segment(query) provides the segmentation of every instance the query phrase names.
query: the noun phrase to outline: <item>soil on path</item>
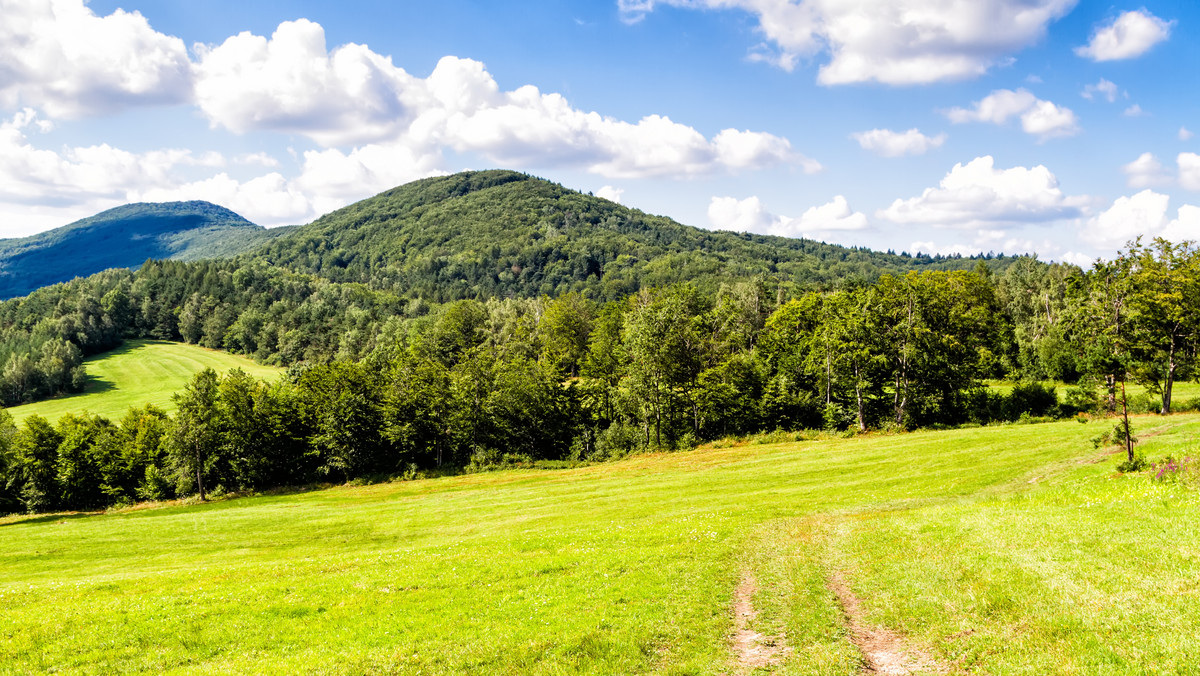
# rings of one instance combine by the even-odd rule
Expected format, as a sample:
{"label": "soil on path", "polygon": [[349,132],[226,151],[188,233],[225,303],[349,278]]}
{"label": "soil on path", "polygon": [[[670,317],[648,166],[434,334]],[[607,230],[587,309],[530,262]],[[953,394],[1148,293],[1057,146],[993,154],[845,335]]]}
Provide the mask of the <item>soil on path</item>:
{"label": "soil on path", "polygon": [[893,676],[905,676],[919,674],[949,674],[950,670],[925,653],[907,646],[902,636],[888,629],[869,625],[865,621],[861,603],[839,575],[835,574],[830,578],[829,587],[841,603],[854,643],[859,647],[867,662],[863,673]]}
{"label": "soil on path", "polygon": [[735,592],[733,650],[736,660],[736,674],[743,675],[752,673],[757,669],[777,666],[793,651],[787,644],[783,635],[768,636],[749,628],[757,615],[752,600],[757,588],[757,581],[751,573],[745,573]]}

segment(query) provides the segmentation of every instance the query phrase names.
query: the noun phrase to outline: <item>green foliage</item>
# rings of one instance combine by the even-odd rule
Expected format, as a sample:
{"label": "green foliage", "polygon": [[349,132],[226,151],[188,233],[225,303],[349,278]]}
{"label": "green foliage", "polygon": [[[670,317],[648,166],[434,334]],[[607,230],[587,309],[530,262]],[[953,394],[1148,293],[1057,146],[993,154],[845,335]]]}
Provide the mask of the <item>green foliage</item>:
{"label": "green foliage", "polygon": [[204,369],[196,374],[183,391],[174,397],[177,413],[167,439],[169,459],[178,474],[185,493],[193,477],[196,481],[195,486],[201,500],[206,499],[204,477],[211,472],[217,458],[220,419],[217,407],[218,387],[218,375],[211,369]]}
{"label": "green foliage", "polygon": [[22,296],[44,286],[90,275],[111,268],[136,268],[148,259],[166,259],[193,260],[228,257],[256,248],[286,231],[278,229],[269,230],[253,224],[229,210],[207,202],[141,203],[124,205],[62,227],[24,238],[0,240],[0,299]]}
{"label": "green foliage", "polygon": [[342,282],[360,282],[437,302],[466,298],[562,296],[573,290],[596,300],[617,300],[643,288],[692,281],[712,293],[724,281],[767,275],[792,284],[827,284],[850,277],[872,282],[881,272],[970,267],[968,260],[888,255],[801,240],[700,230],[570,190],[543,180],[507,170],[463,173],[413,182],[334,212],[263,247],[255,255],[272,263]]}

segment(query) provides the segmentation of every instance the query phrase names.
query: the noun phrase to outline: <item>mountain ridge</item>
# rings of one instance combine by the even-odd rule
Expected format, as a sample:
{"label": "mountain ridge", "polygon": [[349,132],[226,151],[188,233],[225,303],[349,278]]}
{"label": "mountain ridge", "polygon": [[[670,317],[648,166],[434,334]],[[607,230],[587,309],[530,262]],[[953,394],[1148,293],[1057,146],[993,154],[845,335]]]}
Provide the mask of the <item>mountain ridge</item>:
{"label": "mountain ridge", "polygon": [[229,209],[209,202],[194,200],[162,203],[145,202],[122,205],[57,228],[26,237],[0,240],[0,299],[21,296],[43,286],[117,267],[137,268],[147,259],[193,260],[230,257],[254,248],[263,242],[282,235],[286,230],[262,228]]}
{"label": "mountain ridge", "polygon": [[[773,277],[799,284],[831,285],[849,277],[869,281],[886,272],[900,273],[915,269],[965,269],[980,259],[898,255],[807,240],[697,228],[564,187],[550,181],[507,169],[463,172],[411,182],[331,212],[247,254],[273,264],[343,282],[358,282],[437,302],[472,297],[559,295],[573,290],[612,300],[642,288],[692,280],[706,287],[730,278]],[[996,272],[1013,257],[986,257]]]}

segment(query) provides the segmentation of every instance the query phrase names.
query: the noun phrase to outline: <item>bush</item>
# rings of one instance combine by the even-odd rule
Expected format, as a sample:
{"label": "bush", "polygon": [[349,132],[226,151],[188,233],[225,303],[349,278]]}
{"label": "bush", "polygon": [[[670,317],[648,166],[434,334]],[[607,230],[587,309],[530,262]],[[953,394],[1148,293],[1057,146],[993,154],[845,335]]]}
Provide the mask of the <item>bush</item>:
{"label": "bush", "polygon": [[1064,416],[1080,413],[1099,413],[1101,406],[1102,400],[1094,383],[1080,383],[1078,386],[1067,388],[1064,401],[1060,405],[1060,410]]}
{"label": "bush", "polygon": [[641,432],[635,427],[622,422],[615,422],[597,435],[595,454],[590,458],[580,458],[592,460],[607,460],[623,457],[634,452],[642,447],[643,438]]}
{"label": "bush", "polygon": [[1049,415],[1058,408],[1058,398],[1054,387],[1050,385],[1044,385],[1040,383],[1023,383],[1015,386],[1006,399],[1004,409],[1006,420],[1019,420],[1023,415],[1037,417]]}
{"label": "bush", "polygon": [[978,425],[984,425],[1003,418],[1005,405],[1008,398],[1001,392],[986,388],[978,388],[968,392],[965,397],[965,402],[967,409],[967,418],[969,422]]}
{"label": "bush", "polygon": [[1146,468],[1148,464],[1144,456],[1140,453],[1135,452],[1133,459],[1127,459],[1117,465],[1117,471],[1123,473],[1131,473],[1140,471]]}

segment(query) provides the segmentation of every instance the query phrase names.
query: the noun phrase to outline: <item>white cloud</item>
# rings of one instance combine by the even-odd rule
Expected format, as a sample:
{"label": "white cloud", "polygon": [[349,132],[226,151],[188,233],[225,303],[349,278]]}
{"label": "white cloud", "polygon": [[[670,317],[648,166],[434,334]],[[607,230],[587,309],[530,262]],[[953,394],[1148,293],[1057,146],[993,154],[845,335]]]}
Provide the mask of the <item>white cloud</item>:
{"label": "white cloud", "polygon": [[1189,152],[1183,152],[1178,154],[1177,159],[1177,163],[1179,170],[1179,182],[1182,187],[1188,190],[1195,191],[1200,191],[1200,155]]}
{"label": "white cloud", "polygon": [[53,121],[41,119],[37,111],[31,108],[26,107],[16,112],[11,120],[0,122],[0,129],[23,130],[32,128],[42,133],[47,133],[55,128]]}
{"label": "white cloud", "polygon": [[282,23],[270,39],[242,32],[216,47],[198,47],[197,102],[213,124],[235,131],[270,130],[304,134],[325,147],[378,144],[407,148],[415,157],[440,156],[443,149],[479,153],[498,163],[525,166],[574,166],[607,177],[688,176],[725,171],[753,170],[783,164],[796,164],[808,173],[819,171],[821,165],[793,150],[788,139],[762,132],[726,129],[709,139],[693,128],[654,114],[632,123],[573,108],[563,96],[527,85],[505,93],[478,60],[443,57],[428,78],[414,77],[363,45],[348,44],[328,51],[322,26],[304,20]]}
{"label": "white cloud", "polygon": [[191,97],[191,66],[184,43],[179,38],[155,32],[141,13],[118,10],[105,17],[96,16],[81,0],[59,0],[36,2],[25,0],[0,0],[0,84],[0,106],[11,109],[21,106],[35,106],[55,118],[75,118],[112,112],[134,105],[182,103]]}
{"label": "white cloud", "polygon": [[1200,207],[1185,204],[1178,209],[1176,218],[1168,221],[1169,196],[1148,189],[1131,196],[1123,196],[1115,200],[1110,208],[1088,220],[1084,227],[1083,236],[1098,246],[1118,248],[1140,236],[1145,238],[1162,237],[1173,241],[1200,240]]}
{"label": "white cloud", "polygon": [[[395,185],[440,172],[435,156],[421,156],[402,146],[370,145],[345,153],[335,149],[305,152],[301,174],[289,180],[276,171],[242,181],[222,172],[197,180],[189,177],[197,171],[225,166],[226,160],[220,153],[170,149],[133,153],[106,144],[50,150],[35,147],[24,134],[37,121],[22,112],[0,124],[0,202],[5,220],[0,237],[37,232],[126,202],[204,199],[234,209],[254,222],[266,225],[299,223]],[[260,154],[237,158],[235,164],[268,166],[274,159]]]}
{"label": "white cloud", "polygon": [[830,60],[819,68],[818,82],[829,85],[874,81],[894,85],[912,85],[980,76],[1011,53],[1035,43],[1045,35],[1048,24],[1066,14],[1078,0],[862,0],[848,2],[844,0],[617,0],[623,20],[636,23],[659,4],[683,8],[738,9],[754,14],[766,42],[750,54],[752,59],[769,62],[791,71],[800,60],[828,50]]}
{"label": "white cloud", "polygon": [[1072,264],[1084,269],[1090,269],[1095,261],[1095,258],[1079,252],[1070,251],[1055,257],[1059,261]]}
{"label": "white cloud", "polygon": [[923,253],[929,255],[955,256],[956,255],[967,257],[983,253],[982,248],[960,244],[946,245],[944,244],[940,245],[933,241],[915,241],[910,244],[910,249],[912,253]]}
{"label": "white cloud", "polygon": [[901,133],[885,129],[873,129],[869,131],[858,132],[851,135],[861,147],[884,157],[898,157],[906,155],[920,155],[931,149],[941,147],[947,138],[944,132],[934,137],[925,136],[918,129],[914,128]]}
{"label": "white cloud", "polygon": [[1122,114],[1127,117],[1141,117],[1147,114],[1140,106],[1139,104],[1134,104],[1124,110]]}
{"label": "white cloud", "polygon": [[756,195],[740,200],[733,197],[713,197],[708,208],[709,219],[715,228],[720,229],[796,238],[800,237],[819,238],[838,232],[861,230],[868,226],[867,216],[852,210],[844,196],[838,195],[826,204],[809,208],[798,218],[770,214]]}
{"label": "white cloud", "polygon": [[595,192],[595,196],[617,203],[621,203],[621,199],[624,193],[624,189],[614,187],[610,185],[605,185]]}
{"label": "white cloud", "polygon": [[1040,140],[1077,134],[1079,130],[1078,120],[1072,110],[1038,98],[1025,89],[1012,90],[1000,89],[975,102],[970,110],[957,107],[944,112],[952,123],[984,122],[1002,125],[1014,116],[1019,117],[1023,129],[1026,133],[1039,136]]}
{"label": "white cloud", "polygon": [[239,133],[265,129],[306,134],[323,145],[342,145],[382,138],[397,132],[412,115],[402,96],[416,80],[385,58],[360,45],[348,44],[327,52],[323,27],[303,19],[280,24],[270,39],[243,32],[214,47],[197,45],[196,102],[212,123]]}
{"label": "white cloud", "polygon": [[212,166],[223,161],[219,155],[206,154],[196,157],[189,150],[171,149],[140,153],[131,153],[105,144],[82,147],[69,147],[58,150],[37,149],[32,145],[14,120],[0,126],[0,199],[14,203],[51,205],[64,205],[97,200],[121,200],[131,185],[161,185],[170,181],[171,172],[181,166]]}
{"label": "white cloud", "polygon": [[280,163],[277,159],[263,152],[256,153],[248,153],[240,155],[234,158],[234,162],[239,165],[258,166],[272,168],[278,167]]}
{"label": "white cloud", "polygon": [[1077,55],[1097,61],[1123,60],[1140,56],[1157,44],[1168,39],[1173,22],[1165,21],[1151,14],[1145,9],[1124,12],[1110,24],[1096,29],[1087,45],[1074,49]]}
{"label": "white cloud", "polygon": [[274,172],[243,182],[232,178],[223,172],[203,180],[170,186],[131,190],[129,200],[154,202],[192,200],[204,200],[224,206],[259,224],[270,225],[295,224],[310,219],[314,214],[313,204],[305,193],[297,190],[295,184]]}
{"label": "white cloud", "polygon": [[1194,133],[1185,127],[1181,126],[1178,132],[1178,139],[1181,141],[1187,141],[1193,138]]}
{"label": "white cloud", "polygon": [[878,212],[879,217],[901,224],[959,228],[993,228],[1011,225],[1045,223],[1079,216],[1085,203],[1084,198],[1063,195],[1055,176],[1044,166],[997,169],[991,156],[978,157],[966,165],[956,164],[936,188],[926,188],[921,195],[905,200],[897,199],[889,207]]}
{"label": "white cloud", "polygon": [[1119,92],[1117,84],[1102,78],[1095,84],[1086,85],[1081,94],[1085,99],[1093,100],[1097,94],[1101,95],[1107,102],[1112,103],[1116,101]]}
{"label": "white cloud", "polygon": [[1145,152],[1133,161],[1123,166],[1122,171],[1127,175],[1127,186],[1135,188],[1143,188],[1168,183],[1171,179],[1170,175],[1156,157],[1151,152]]}

